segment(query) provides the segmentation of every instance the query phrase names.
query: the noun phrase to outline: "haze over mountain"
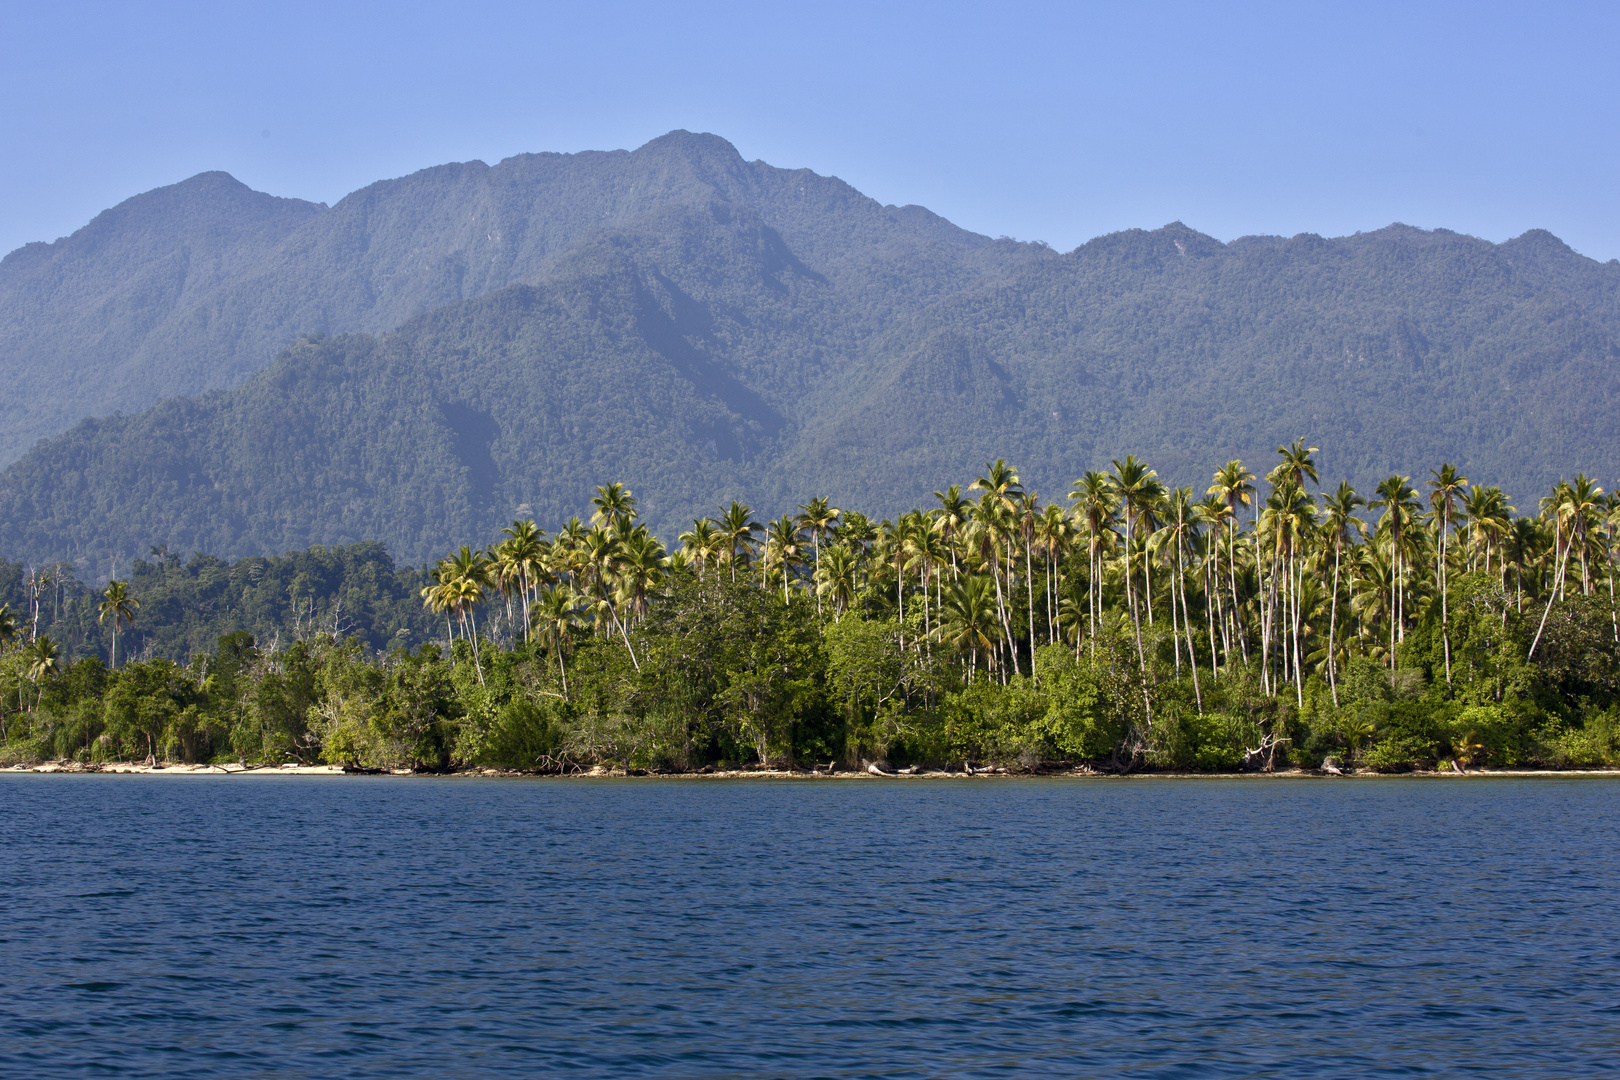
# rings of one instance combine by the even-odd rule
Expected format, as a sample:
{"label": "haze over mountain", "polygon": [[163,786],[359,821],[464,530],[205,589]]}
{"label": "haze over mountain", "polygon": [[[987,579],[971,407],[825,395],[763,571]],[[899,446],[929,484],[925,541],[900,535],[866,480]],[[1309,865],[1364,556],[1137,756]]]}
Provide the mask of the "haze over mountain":
{"label": "haze over mountain", "polygon": [[816,493],[881,514],[929,501],[932,489],[972,478],[986,457],[1007,456],[1050,498],[1082,471],[1132,450],[1174,481],[1200,483],[1229,456],[1267,465],[1277,444],[1302,435],[1322,447],[1323,481],[1420,471],[1450,459],[1478,481],[1503,484],[1526,510],[1549,481],[1583,468],[1607,482],[1620,470],[1615,394],[1620,342],[1620,263],[1596,264],[1539,230],[1504,244],[1398,226],[1340,239],[1256,237],[1222,244],[1180,224],[1103,236],[1069,253],[970,234],[918,207],[882,207],[836,179],[744,161],[723,139],[677,131],[631,153],[545,154],[432,169],[360,190],[329,209],[254,193],[217,173],[129,200],[66,240],[14,251],[0,266],[0,370],[16,389],[6,408],[9,453],[85,414],[103,414],[37,446],[0,475],[0,550],[31,558],[141,552],[152,542],[229,556],[375,538],[409,561],[429,558],[531,512],[546,527],[581,509],[593,483],[627,481],[666,536],[733,496],[775,515]]}
{"label": "haze over mountain", "polygon": [[14,460],[40,437],[56,433],[85,416],[141,410],[161,398],[228,386],[267,366],[300,334],[386,331],[421,313],[517,283],[534,283],[561,253],[606,230],[647,231],[642,219],[710,201],[749,207],[785,238],[795,253],[832,273],[878,267],[899,304],[968,284],[996,262],[975,256],[997,245],[918,208],[884,208],[835,179],[743,161],[729,144],[714,136],[675,132],[634,151],[528,154],[490,166],[480,162],[449,164],[368,186],[328,207],[255,193],[224,173],[209,173],[126,200],[65,240],[27,245],[0,260],[0,376],[13,391],[0,418],[0,465]]}

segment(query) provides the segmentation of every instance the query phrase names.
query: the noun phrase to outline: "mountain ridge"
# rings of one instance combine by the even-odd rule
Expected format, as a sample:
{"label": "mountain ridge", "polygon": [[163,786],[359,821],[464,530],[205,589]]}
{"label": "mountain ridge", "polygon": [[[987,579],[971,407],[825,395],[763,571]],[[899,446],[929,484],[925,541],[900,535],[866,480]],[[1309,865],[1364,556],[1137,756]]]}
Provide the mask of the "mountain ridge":
{"label": "mountain ridge", "polygon": [[[514,284],[531,283],[571,245],[604,228],[622,228],[665,206],[719,200],[753,206],[811,256],[837,264],[866,256],[892,263],[923,249],[933,273],[954,288],[971,276],[975,253],[1010,250],[918,208],[884,208],[835,178],[748,161],[718,136],[676,131],[630,151],[514,155],[492,166],[480,162],[450,163],[367,185],[330,206],[280,199],[300,217],[273,237],[247,236],[238,252],[212,260],[232,273],[191,280],[194,241],[181,230],[169,249],[142,259],[131,242],[110,253],[106,274],[47,273],[55,263],[158,207],[196,216],[202,194],[235,207],[244,196],[273,201],[221,173],[207,173],[120,203],[71,236],[46,246],[26,245],[0,263],[0,376],[19,389],[0,421],[0,466],[78,417],[143,408],[162,397],[230,386],[272,362],[289,340],[311,333],[384,332],[421,313]],[[141,317],[111,318],[134,265],[152,281],[137,299]],[[815,207],[841,207],[845,227],[828,237],[818,228]],[[45,291],[58,298],[53,308],[28,299]],[[927,290],[923,266],[913,276]]]}
{"label": "mountain ridge", "polygon": [[[148,322],[145,359],[106,367],[146,380],[157,405],[85,421],[32,448],[0,473],[0,551],[33,559],[90,558],[162,544],[232,556],[381,539],[403,560],[422,560],[531,513],[550,525],[582,510],[592,483],[626,480],[666,536],[735,497],[773,516],[818,493],[881,515],[927,501],[935,487],[970,479],[985,460],[1005,456],[1050,497],[1086,469],[1136,451],[1176,482],[1206,485],[1210,469],[1234,456],[1260,466],[1278,444],[1302,437],[1321,444],[1324,476],[1369,483],[1449,461],[1526,501],[1560,473],[1619,474],[1620,262],[1598,264],[1537,229],[1505,243],[1397,224],[1347,237],[1245,237],[1224,243],[1179,223],[1102,235],[1068,252],[971,234],[921,208],[882,206],[838,179],[746,161],[723,139],[677,131],[637,149],[445,165],[365,187],[333,205],[271,203],[219,173],[168,199],[219,192],[268,214],[216,291]],[[328,325],[279,339],[270,363],[228,384],[229,359],[305,317]],[[167,394],[145,361],[170,355],[169,376],[220,381],[200,395]],[[159,278],[185,244],[172,237],[143,270]],[[331,332],[341,313],[376,327]],[[198,251],[216,234],[202,213]]]}

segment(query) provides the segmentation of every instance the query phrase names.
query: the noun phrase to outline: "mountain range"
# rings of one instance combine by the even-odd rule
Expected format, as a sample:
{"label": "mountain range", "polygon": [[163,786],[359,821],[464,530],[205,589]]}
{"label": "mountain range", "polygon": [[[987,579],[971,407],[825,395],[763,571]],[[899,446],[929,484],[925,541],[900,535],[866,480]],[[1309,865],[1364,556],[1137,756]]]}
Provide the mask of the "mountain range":
{"label": "mountain range", "polygon": [[1502,484],[1525,510],[1552,480],[1584,469],[1608,484],[1619,472],[1620,263],[1589,260],[1539,229],[1502,244],[1399,225],[1347,237],[1247,237],[1224,244],[1180,224],[1102,236],[1070,252],[973,234],[919,207],[883,206],[835,178],[748,161],[716,136],[674,132],[633,151],[545,154],[442,166],[361,189],[330,207],[258,193],[217,172],[131,198],[55,244],[29,244],[0,260],[0,375],[11,389],[0,413],[0,551],[16,557],[96,559],[158,545],[235,556],[373,539],[413,562],[486,538],[518,515],[552,525],[584,508],[593,484],[624,480],[666,537],[735,497],[773,516],[818,493],[879,515],[930,501],[932,490],[977,476],[986,459],[1005,456],[1050,499],[1083,471],[1134,451],[1174,482],[1206,485],[1212,468],[1234,456],[1267,467],[1276,445],[1301,436],[1319,447],[1324,481],[1371,482],[1452,462],[1478,481]]}

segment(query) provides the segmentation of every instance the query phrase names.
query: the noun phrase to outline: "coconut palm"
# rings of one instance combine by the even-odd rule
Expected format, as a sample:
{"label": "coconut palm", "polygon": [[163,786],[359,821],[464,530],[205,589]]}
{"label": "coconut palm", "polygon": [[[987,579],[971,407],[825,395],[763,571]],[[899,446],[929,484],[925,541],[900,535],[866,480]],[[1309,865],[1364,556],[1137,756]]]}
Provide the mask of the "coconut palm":
{"label": "coconut palm", "polygon": [[1061,593],[1060,583],[1062,556],[1067,553],[1074,534],[1073,520],[1058,505],[1047,505],[1036,523],[1032,542],[1042,553],[1046,566],[1046,600],[1048,644],[1056,643],[1058,599]]}
{"label": "coconut palm", "polygon": [[754,537],[760,526],[751,517],[751,508],[734,500],[716,521],[717,528],[725,542],[724,557],[731,566],[732,581],[736,581],[736,569],[739,561],[746,565],[751,556]]}
{"label": "coconut palm", "polygon": [[1512,525],[1512,516],[1517,509],[1507,504],[1506,497],[1499,487],[1479,486],[1474,488],[1463,497],[1461,510],[1469,531],[1469,566],[1471,570],[1482,564],[1484,572],[1489,573],[1492,553],[1502,542]]}
{"label": "coconut palm", "polygon": [[[1132,536],[1142,530],[1138,527],[1144,515],[1151,515],[1152,509],[1163,495],[1164,487],[1157,479],[1157,473],[1130,454],[1123,462],[1116,460],[1112,462],[1114,470],[1109,479],[1113,494],[1125,513],[1125,537],[1128,545]],[[1146,666],[1132,572],[1127,562],[1125,577],[1127,596],[1138,648],[1140,666],[1145,675]]]}
{"label": "coconut palm", "polygon": [[536,598],[529,606],[529,623],[539,645],[553,652],[558,661],[564,699],[569,695],[564,657],[573,647],[572,630],[582,622],[578,599],[570,588],[560,585],[540,589]]}
{"label": "coconut palm", "polygon": [[817,572],[817,595],[831,597],[835,612],[835,618],[839,618],[854,600],[856,590],[855,579],[858,566],[858,558],[847,542],[841,539],[829,545],[824,551],[821,567]]}
{"label": "coconut palm", "polygon": [[620,519],[634,519],[637,515],[637,502],[630,491],[621,483],[616,482],[606,485],[600,485],[595,488],[597,494],[591,500],[594,510],[590,518],[590,523],[611,525]]}
{"label": "coconut palm", "polygon": [[438,570],[439,587],[428,602],[440,604],[462,624],[464,636],[470,641],[480,684],[484,683],[475,611],[485,598],[485,590],[492,586],[491,565],[487,553],[462,545],[459,550],[440,562]]}
{"label": "coconut palm", "polygon": [[1436,555],[1436,577],[1440,588],[1442,605],[1442,619],[1441,624],[1447,685],[1452,683],[1449,631],[1449,614],[1447,560],[1449,536],[1454,502],[1462,497],[1469,483],[1468,478],[1461,476],[1452,464],[1446,463],[1437,470],[1431,470],[1429,501],[1436,517],[1439,540]]}
{"label": "coconut palm", "polygon": [[710,561],[720,558],[724,540],[714,523],[708,519],[696,519],[691,530],[681,533],[679,539],[687,556],[695,567],[700,581]]}
{"label": "coconut palm", "polygon": [[1303,492],[1307,480],[1315,483],[1320,483],[1312,455],[1320,451],[1318,447],[1305,447],[1302,437],[1286,447],[1278,446],[1276,452],[1284,459],[1272,473],[1292,481]]}
{"label": "coconut palm", "polygon": [[1088,609],[1092,652],[1095,657],[1096,636],[1094,631],[1099,621],[1101,601],[1100,545],[1103,534],[1112,529],[1114,514],[1118,504],[1111,484],[1106,474],[1091,469],[1074,483],[1068,497],[1075,502],[1074,510],[1084,522],[1087,535],[1088,565]]}
{"label": "coconut palm", "polygon": [[957,554],[957,542],[971,520],[973,503],[962,496],[960,486],[952,484],[944,492],[936,491],[932,493],[941,505],[931,512],[950,551],[953,581],[958,577]]}
{"label": "coconut palm", "polygon": [[1215,472],[1207,494],[1219,497],[1227,504],[1229,512],[1227,520],[1228,536],[1228,571],[1233,621],[1233,631],[1246,662],[1248,657],[1246,636],[1241,625],[1237,620],[1239,609],[1237,578],[1235,561],[1237,546],[1236,534],[1239,505],[1249,505],[1255,499],[1254,474],[1248,471],[1241,460],[1233,460],[1228,462]]}
{"label": "coconut palm", "polygon": [[[1009,606],[1015,564],[1012,549],[1012,537],[1016,528],[1022,485],[1017,472],[1002,459],[998,458],[993,462],[986,462],[984,473],[970,485],[968,490],[981,490],[985,492],[979,503],[979,521],[984,530],[981,541],[992,545],[992,568],[997,594],[997,611],[1005,634],[1008,651],[1016,675],[1017,671],[1017,656],[1011,632]],[[1004,595],[1001,583],[1001,544],[1004,540],[1006,552],[1007,589]]]}
{"label": "coconut palm", "polygon": [[509,538],[500,546],[517,570],[519,586],[524,605],[531,603],[536,591],[545,577],[544,560],[546,549],[545,533],[530,520],[515,520],[501,531]]}
{"label": "coconut palm", "polygon": [[1396,587],[1392,614],[1390,660],[1392,676],[1394,671],[1394,649],[1396,642],[1404,640],[1404,630],[1406,569],[1411,555],[1411,543],[1419,507],[1416,491],[1410,487],[1408,476],[1392,475],[1378,485],[1374,492],[1378,497],[1368,503],[1369,508],[1385,510],[1380,522],[1391,548],[1391,563]]}
{"label": "coconut palm", "polygon": [[[841,512],[838,508],[831,506],[829,497],[817,497],[798,507],[801,512],[796,519],[800,528],[809,532],[812,540],[814,554],[813,579],[819,578],[821,539],[824,534],[834,526]],[[818,590],[817,597],[817,610],[820,615],[820,594]]]}
{"label": "coconut palm", "polygon": [[[1557,565],[1547,603],[1536,634],[1527,656],[1533,659],[1555,598],[1561,598],[1571,553],[1578,549],[1581,561],[1583,595],[1590,594],[1589,546],[1603,511],[1602,490],[1583,474],[1578,474],[1573,483],[1559,482],[1550,500],[1543,500],[1544,513],[1549,513],[1555,524],[1554,560]],[[1563,557],[1559,561],[1556,539],[1561,532],[1564,545]]]}
{"label": "coconut palm", "polygon": [[139,600],[129,593],[127,582],[114,580],[109,582],[103,593],[103,600],[98,606],[98,622],[112,621],[113,639],[110,657],[112,669],[117,667],[117,647],[121,627],[131,625],[140,606]]}
{"label": "coconut palm", "polygon": [[639,620],[644,620],[649,610],[648,596],[650,591],[663,585],[664,572],[668,564],[667,555],[661,543],[646,528],[637,526],[632,533],[620,541],[620,552],[617,567],[619,584],[628,602],[631,614]]}
{"label": "coconut palm", "polygon": [[763,574],[768,577],[773,563],[781,573],[783,587],[782,594],[784,604],[788,603],[792,564],[799,555],[801,527],[793,518],[785,514],[778,520],[767,524],[763,563]]}
{"label": "coconut palm", "polygon": [[[1199,683],[1195,638],[1185,594],[1186,553],[1196,542],[1197,518],[1192,509],[1192,489],[1176,488],[1168,495],[1164,527],[1153,537],[1156,546],[1169,552],[1168,562],[1171,576],[1169,585],[1172,626],[1172,642],[1177,678],[1181,673],[1179,631],[1184,626],[1187,639],[1187,650],[1197,709],[1202,712],[1201,689]],[[1178,599],[1181,617],[1178,621]]]}
{"label": "coconut palm", "polygon": [[43,694],[43,682],[48,678],[58,673],[60,669],[58,645],[47,635],[42,635],[35,638],[28,646],[25,655],[27,677],[34,683],[37,691],[36,709]]}
{"label": "coconut palm", "polygon": [[1365,524],[1355,516],[1355,511],[1366,505],[1366,500],[1359,496],[1348,483],[1342,481],[1337,490],[1324,500],[1323,534],[1333,553],[1334,570],[1330,595],[1329,644],[1327,668],[1333,700],[1337,708],[1338,702],[1333,648],[1337,638],[1337,603],[1342,559],[1345,549],[1365,532]]}
{"label": "coconut palm", "polygon": [[984,575],[967,574],[945,589],[939,624],[935,632],[941,643],[968,657],[967,676],[970,682],[977,671],[979,655],[983,651],[987,667],[993,667],[1002,629],[995,608],[993,585]]}

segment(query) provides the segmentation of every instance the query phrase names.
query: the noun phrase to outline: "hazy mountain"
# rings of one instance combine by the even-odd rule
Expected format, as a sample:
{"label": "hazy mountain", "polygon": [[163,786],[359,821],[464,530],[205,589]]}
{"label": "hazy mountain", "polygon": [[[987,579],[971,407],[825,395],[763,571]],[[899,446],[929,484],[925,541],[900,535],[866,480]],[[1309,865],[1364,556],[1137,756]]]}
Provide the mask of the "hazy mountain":
{"label": "hazy mountain", "polygon": [[[0,476],[0,550],[34,558],[143,551],[150,543],[233,556],[376,538],[409,562],[490,537],[512,517],[531,513],[546,527],[585,507],[591,484],[625,480],[666,537],[734,496],[773,516],[817,493],[882,514],[925,503],[946,482],[971,480],[986,457],[1007,456],[1050,498],[1077,475],[1129,450],[1145,455],[1169,479],[1206,485],[1211,469],[1233,455],[1267,467],[1277,444],[1302,435],[1321,446],[1324,481],[1346,476],[1363,486],[1393,470],[1416,474],[1449,459],[1477,480],[1503,484],[1525,510],[1550,480],[1582,468],[1610,481],[1620,469],[1615,380],[1620,352],[1620,263],[1595,264],[1540,231],[1503,244],[1398,226],[1345,238],[1247,238],[1224,245],[1181,225],[1104,236],[1067,254],[968,235],[924,211],[881,207],[836,181],[744,163],[719,139],[677,134],[630,154],[536,158],[564,171],[592,163],[575,215],[566,185],[529,204],[556,239],[513,245],[531,253],[458,288],[484,295],[439,306],[389,332],[304,340],[238,388],[163,402],[145,413],[88,421],[35,449]],[[275,259],[342,213],[354,195],[278,242]],[[610,189],[626,208],[617,224],[564,227],[597,212]],[[328,297],[355,286],[349,285],[282,283]],[[335,252],[309,264],[346,267]],[[607,183],[615,167],[638,179]]]}
{"label": "hazy mountain", "polygon": [[0,377],[10,390],[0,411],[0,465],[84,417],[138,411],[162,398],[230,386],[271,363],[288,342],[301,335],[386,331],[421,313],[518,283],[534,283],[561,254],[603,232],[630,229],[670,208],[718,203],[747,209],[836,285],[882,295],[882,302],[853,315],[839,340],[846,349],[889,319],[890,312],[972,284],[1036,250],[967,233],[921,208],[882,207],[835,178],[743,161],[732,146],[716,136],[674,132],[633,151],[520,155],[490,167],[479,161],[446,165],[365,187],[330,207],[255,193],[223,173],[209,173],[128,200],[55,244],[29,244],[0,260]]}

